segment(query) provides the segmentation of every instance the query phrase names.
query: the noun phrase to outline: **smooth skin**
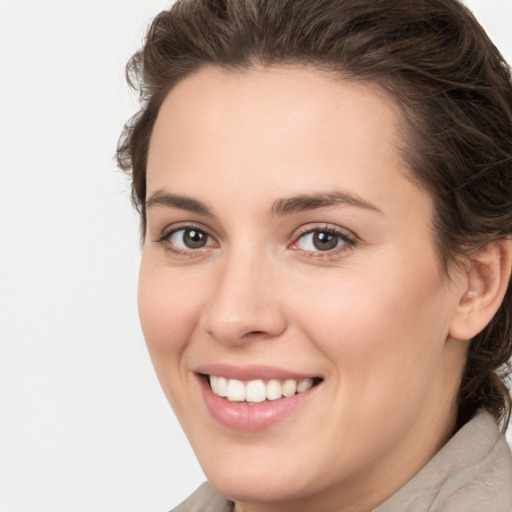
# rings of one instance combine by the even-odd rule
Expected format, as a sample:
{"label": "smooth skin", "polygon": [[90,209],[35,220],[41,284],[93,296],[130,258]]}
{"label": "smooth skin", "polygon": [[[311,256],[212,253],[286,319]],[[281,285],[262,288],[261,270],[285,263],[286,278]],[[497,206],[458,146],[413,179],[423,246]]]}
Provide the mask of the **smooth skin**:
{"label": "smooth skin", "polygon": [[[456,397],[469,339],[485,326],[499,305],[510,268],[510,246],[494,244],[480,266],[460,265],[447,276],[439,262],[432,226],[433,206],[430,196],[412,181],[400,147],[404,144],[398,135],[399,111],[391,99],[374,87],[333,78],[309,67],[285,66],[238,72],[206,68],[180,82],[171,91],[162,106],[152,134],[147,169],[147,224],[140,271],[139,304],[142,327],[159,380],[212,486],[235,502],[237,512],[370,511],[401,487],[439,450],[453,432],[456,413]],[[307,401],[281,422],[257,433],[228,429],[213,420],[204,403],[195,369],[208,363],[275,366],[323,379]]]}

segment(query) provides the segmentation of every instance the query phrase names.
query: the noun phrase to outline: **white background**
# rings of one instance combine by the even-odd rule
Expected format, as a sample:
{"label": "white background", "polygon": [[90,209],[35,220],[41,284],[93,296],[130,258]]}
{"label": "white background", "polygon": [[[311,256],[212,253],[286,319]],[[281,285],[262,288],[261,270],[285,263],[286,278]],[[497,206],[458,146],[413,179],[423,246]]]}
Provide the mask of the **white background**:
{"label": "white background", "polygon": [[[166,512],[191,492],[204,478],[153,374],[138,323],[136,304],[136,281],[139,256],[138,220],[130,205],[128,180],[116,168],[112,157],[122,125],[137,107],[124,82],[124,64],[141,42],[147,24],[156,13],[170,5],[168,0],[93,0],[73,2],[66,0],[0,0],[0,512]],[[468,1],[508,59],[512,61],[512,0],[476,0]]]}

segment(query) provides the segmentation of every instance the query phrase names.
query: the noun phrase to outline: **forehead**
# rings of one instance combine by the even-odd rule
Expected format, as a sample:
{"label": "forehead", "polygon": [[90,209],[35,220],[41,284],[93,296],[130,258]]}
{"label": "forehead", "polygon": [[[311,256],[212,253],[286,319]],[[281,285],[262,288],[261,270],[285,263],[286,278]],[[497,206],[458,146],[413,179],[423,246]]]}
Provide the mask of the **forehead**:
{"label": "forehead", "polygon": [[161,130],[177,135],[191,129],[195,132],[199,128],[224,135],[238,129],[250,129],[255,137],[280,135],[281,143],[287,142],[284,135],[297,136],[303,134],[311,135],[311,128],[319,128],[318,124],[323,124],[326,132],[331,128],[331,135],[335,138],[338,121],[349,120],[353,122],[353,137],[367,138],[375,130],[380,133],[382,142],[398,142],[397,123],[400,112],[397,106],[387,94],[376,86],[361,82],[345,80],[335,77],[333,73],[323,72],[308,66],[287,66],[259,68],[249,70],[233,71],[210,67],[203,69],[179,82],[168,94],[160,109],[153,135],[152,144]]}
{"label": "forehead", "polygon": [[[213,190],[225,189],[242,197],[248,180],[256,191],[258,184],[268,197],[301,193],[307,190],[328,190],[342,186],[362,196],[368,193],[373,201],[385,192],[377,183],[409,176],[409,170],[402,156],[398,125],[401,117],[399,109],[392,99],[377,88],[358,82],[336,79],[331,75],[308,67],[288,66],[235,72],[212,68],[204,69],[178,83],[169,93],[162,105],[152,135],[148,160],[148,196],[161,188],[171,188],[174,193],[189,192],[190,185],[199,181]],[[182,191],[176,189],[182,186],[189,189]]]}

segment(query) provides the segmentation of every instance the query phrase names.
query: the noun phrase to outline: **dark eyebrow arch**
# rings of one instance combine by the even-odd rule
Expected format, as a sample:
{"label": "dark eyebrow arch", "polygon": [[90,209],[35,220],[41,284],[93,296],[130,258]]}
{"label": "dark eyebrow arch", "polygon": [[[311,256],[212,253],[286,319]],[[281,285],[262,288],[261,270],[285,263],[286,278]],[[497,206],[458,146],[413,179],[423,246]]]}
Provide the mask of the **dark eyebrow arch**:
{"label": "dark eyebrow arch", "polygon": [[211,211],[202,203],[194,199],[184,196],[167,193],[161,190],[159,190],[146,200],[145,203],[146,209],[157,206],[162,206],[185,210],[199,214],[208,216],[212,216]]}
{"label": "dark eyebrow arch", "polygon": [[315,209],[340,205],[353,206],[376,212],[382,214],[382,212],[374,205],[351,193],[339,191],[333,191],[335,192],[316,193],[299,195],[287,198],[282,198],[275,201],[271,209],[271,214],[280,216]]}

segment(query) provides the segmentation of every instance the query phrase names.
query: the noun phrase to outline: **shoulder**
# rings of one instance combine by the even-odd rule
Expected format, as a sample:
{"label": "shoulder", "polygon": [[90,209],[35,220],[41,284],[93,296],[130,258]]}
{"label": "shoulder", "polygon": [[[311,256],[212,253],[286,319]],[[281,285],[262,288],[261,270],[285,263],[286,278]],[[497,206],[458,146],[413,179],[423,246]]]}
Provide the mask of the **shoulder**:
{"label": "shoulder", "polygon": [[422,470],[374,512],[415,512],[419,510],[431,512],[473,512],[485,510],[496,512],[512,512],[512,454],[505,438],[500,432],[493,417],[485,412],[480,412],[476,417],[458,431],[453,437]]}
{"label": "shoulder", "polygon": [[178,506],[170,512],[231,512],[232,509],[231,502],[219,494],[206,482],[205,482],[190,496]]}

